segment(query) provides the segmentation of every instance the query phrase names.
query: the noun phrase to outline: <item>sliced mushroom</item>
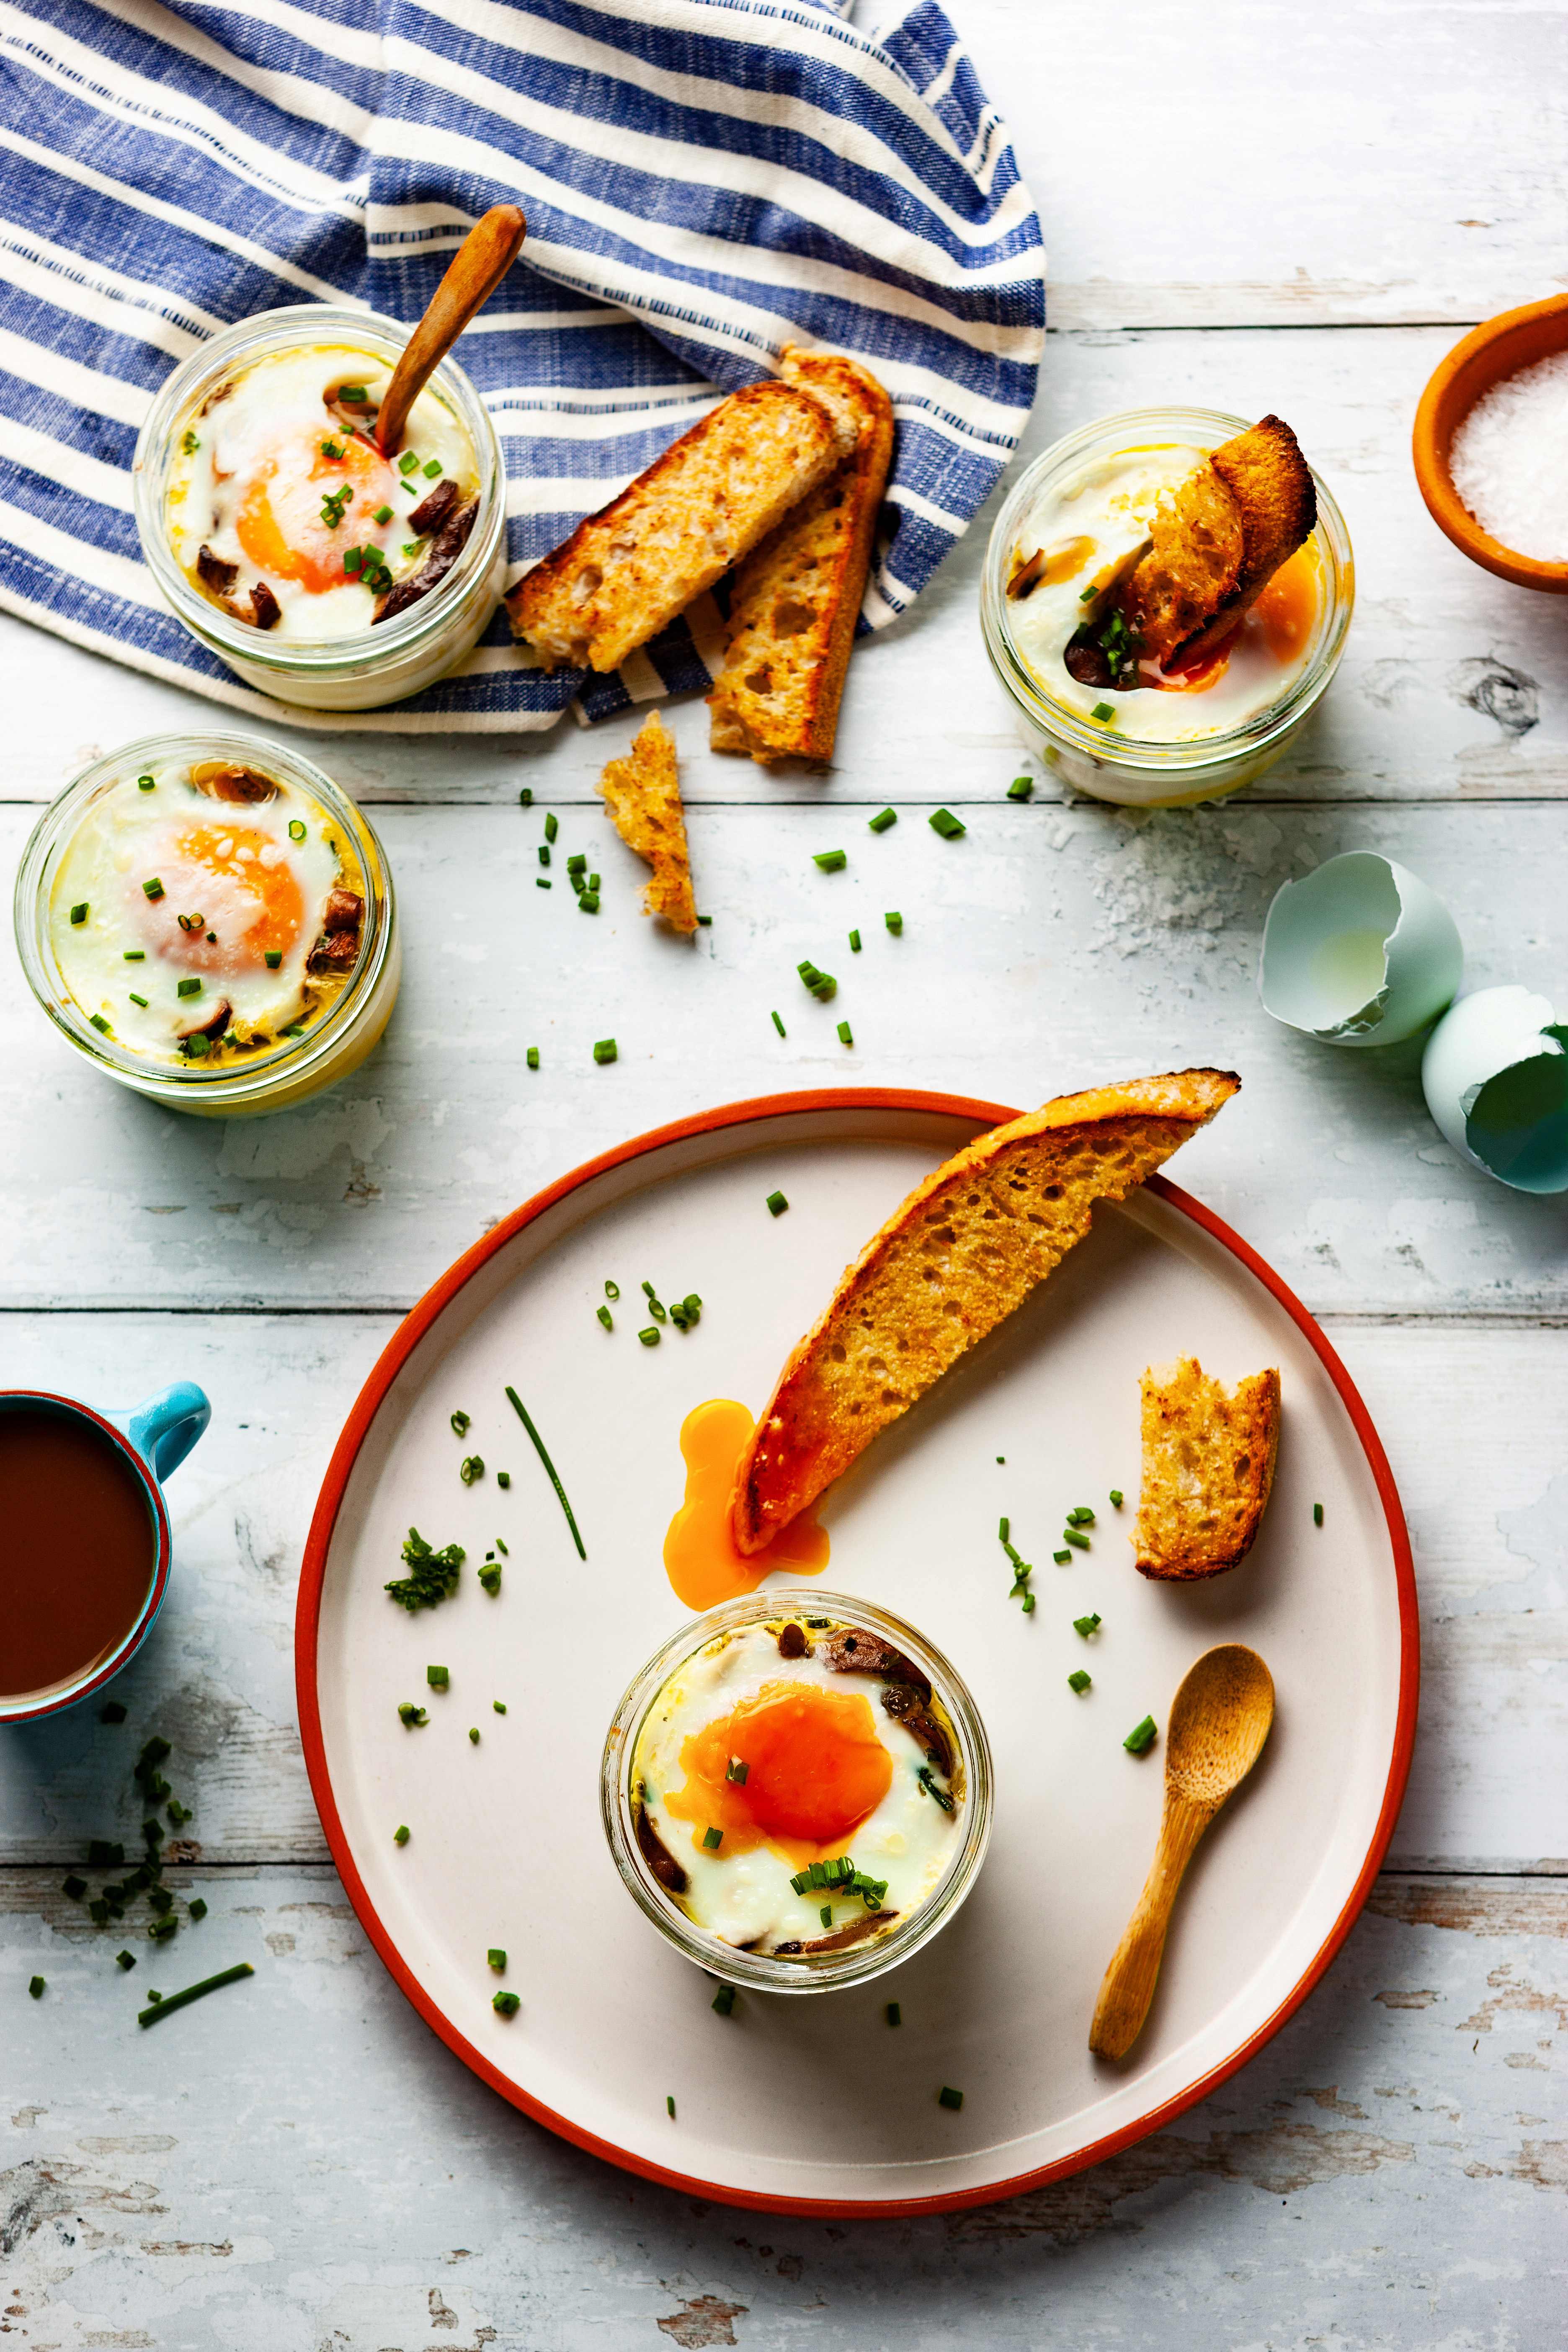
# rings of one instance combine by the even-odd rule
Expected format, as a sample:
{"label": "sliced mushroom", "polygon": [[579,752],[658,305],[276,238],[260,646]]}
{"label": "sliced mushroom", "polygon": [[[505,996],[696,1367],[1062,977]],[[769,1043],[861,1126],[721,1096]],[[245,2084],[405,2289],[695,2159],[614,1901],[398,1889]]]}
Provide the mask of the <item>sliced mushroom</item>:
{"label": "sliced mushroom", "polygon": [[232,1017],[232,1009],[227,998],[220,998],[212,1011],[200,1019],[175,1032],[179,1042],[184,1043],[194,1037],[204,1036],[211,1039],[221,1035],[228,1026]]}
{"label": "sliced mushroom", "polygon": [[372,625],[397,615],[434,590],[455,564],[471,531],[478,509],[478,499],[451,513],[432,543],[418,572],[407,579],[398,582],[378,603]]}
{"label": "sliced mushroom", "polygon": [[782,1657],[787,1659],[796,1659],[810,1654],[813,1647],[801,1625],[792,1621],[782,1627],[777,1636],[777,1647]]}
{"label": "sliced mushroom", "polygon": [[190,772],[190,782],[208,797],[229,803],[256,804],[274,798],[279,789],[274,780],[253,769],[228,761],[210,761],[195,763]]}
{"label": "sliced mushroom", "polygon": [[879,1636],[854,1627],[832,1633],[821,1646],[824,1660],[830,1669],[843,1673],[859,1673],[879,1676],[889,1683],[909,1685],[923,1698],[930,1698],[931,1684],[910,1660]]}
{"label": "sliced mushroom", "polygon": [[785,1941],[773,1948],[774,1956],[788,1957],[837,1951],[864,1940],[900,1915],[892,1909],[881,1909],[848,1922],[829,1935],[809,1941]]}
{"label": "sliced mushroom", "polygon": [[880,1695],[883,1710],[901,1724],[946,1779],[952,1780],[954,1761],[952,1745],[942,1725],[929,1706],[922,1703],[917,1689],[910,1684],[889,1683]]}
{"label": "sliced mushroom", "polygon": [[270,587],[264,582],[258,582],[252,586],[249,592],[252,609],[251,618],[254,625],[262,630],[268,630],[275,626],[281,616],[281,608]]}
{"label": "sliced mushroom", "polygon": [[688,1874],[664,1843],[645,1807],[639,1803],[634,1809],[635,1832],[639,1849],[656,1880],[672,1895],[680,1895],[687,1891]]}
{"label": "sliced mushroom", "polygon": [[307,971],[315,973],[343,973],[352,970],[359,952],[359,939],[357,930],[325,931],[310,950],[307,959]]}
{"label": "sliced mushroom", "polygon": [[240,622],[263,629],[271,629],[281,616],[281,609],[271,588],[264,582],[257,583],[247,591],[250,611],[244,610],[233,593],[238,572],[237,564],[218,557],[205,541],[198,551],[196,565],[197,575],[223,610]]}
{"label": "sliced mushroom", "polygon": [[425,537],[437,534],[448,520],[460,499],[460,488],[455,478],[447,477],[437,483],[408,517],[410,527],[416,535]]}
{"label": "sliced mushroom", "polygon": [[355,893],[338,887],[330,892],[324,911],[323,929],[329,935],[357,929],[363,919],[363,899]]}
{"label": "sliced mushroom", "polygon": [[199,578],[219,598],[226,598],[234,586],[238,572],[237,564],[218,557],[205,541],[198,551],[196,568]]}
{"label": "sliced mushroom", "polygon": [[1037,550],[1033,555],[1017,564],[1007,581],[1005,593],[1010,600],[1021,600],[1027,597],[1038,583],[1043,574],[1047,561],[1046,551],[1042,548]]}

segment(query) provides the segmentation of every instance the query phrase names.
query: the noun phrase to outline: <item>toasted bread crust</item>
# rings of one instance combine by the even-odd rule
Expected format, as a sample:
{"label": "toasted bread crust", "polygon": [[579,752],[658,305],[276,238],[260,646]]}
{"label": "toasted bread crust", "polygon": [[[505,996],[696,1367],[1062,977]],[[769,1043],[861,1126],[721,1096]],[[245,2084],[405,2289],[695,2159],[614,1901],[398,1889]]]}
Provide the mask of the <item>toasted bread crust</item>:
{"label": "toasted bread crust", "polygon": [[790,757],[826,761],[832,754],[839,709],[893,446],[893,412],[886,392],[867,371],[840,354],[799,352],[786,346],[780,363],[785,380],[804,385],[846,416],[856,433],[855,448],[751,554],[736,572],[726,634],[726,663],[711,694],[710,748],[746,755],[765,766]]}
{"label": "toasted bread crust", "polygon": [[597,787],[622,839],[652,867],[652,877],[644,893],[644,912],[664,918],[677,931],[690,937],[698,927],[674,742],[656,711],[649,714],[626,757],[607,763]]}
{"label": "toasted bread crust", "polygon": [[1277,1460],[1281,1413],[1280,1376],[1274,1367],[1241,1379],[1231,1391],[1204,1373],[1198,1360],[1186,1357],[1173,1367],[1146,1370],[1142,1381],[1142,1486],[1133,1542],[1139,1571],[1152,1580],[1190,1581],[1212,1577],[1238,1564],[1255,1541],[1268,1498]]}
{"label": "toasted bread crust", "polygon": [[743,1554],[755,1552],[840,1475],[879,1431],[908,1410],[962,1355],[1012,1312],[1088,1231],[1095,1201],[1124,1198],[1239,1089],[1235,1074],[1195,1069],[1062,1097],[981,1137],[922,1181],[847,1269],[826,1311],[792,1352],[738,1467],[732,1514],[735,1540]]}
{"label": "toasted bread crust", "polygon": [[513,635],[535,646],[549,667],[566,662],[607,673],[653,636],[775,527],[785,512],[830,472],[851,444],[849,426],[808,391],[777,378],[742,387],[723,400],[612,501],[584,520],[509,593],[506,603]]}
{"label": "toasted bread crust", "polygon": [[1143,649],[1168,669],[1192,667],[1218,647],[1289,556],[1308,539],[1316,523],[1315,486],[1293,431],[1282,419],[1271,415],[1215,450],[1162,509],[1152,530],[1153,547],[1131,573],[1121,603],[1130,627],[1141,636]]}

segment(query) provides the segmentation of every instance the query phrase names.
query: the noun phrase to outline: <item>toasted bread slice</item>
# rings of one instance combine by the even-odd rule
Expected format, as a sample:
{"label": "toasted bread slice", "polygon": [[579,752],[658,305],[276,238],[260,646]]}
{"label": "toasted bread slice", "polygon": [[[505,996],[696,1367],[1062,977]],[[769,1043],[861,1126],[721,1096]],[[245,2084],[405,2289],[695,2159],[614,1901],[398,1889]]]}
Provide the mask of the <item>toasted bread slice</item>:
{"label": "toasted bread slice", "polygon": [[653,877],[644,892],[644,911],[664,918],[678,932],[693,935],[697,923],[675,746],[656,711],[650,714],[625,758],[607,763],[598,787],[621,838],[653,868]]}
{"label": "toasted bread slice", "polygon": [[1313,479],[1290,426],[1272,415],[1215,450],[1161,509],[1152,530],[1153,545],[1130,576],[1121,604],[1129,626],[1141,638],[1141,650],[1169,669],[1191,667],[1216,649],[1289,556],[1308,539],[1317,520]]}
{"label": "toasted bread slice", "polygon": [[506,601],[513,635],[533,646],[550,667],[562,663],[611,672],[751,550],[854,446],[851,424],[803,387],[772,378],[743,387],[725,399],[604,509],[586,519],[510,592]]}
{"label": "toasted bread slice", "polygon": [[710,746],[714,751],[747,754],[764,766],[790,757],[829,760],[893,446],[893,409],[885,391],[868,372],[840,354],[805,354],[786,347],[780,362],[785,380],[803,385],[847,418],[857,436],[853,451],[797,505],[737,570],[725,639],[725,666],[710,696]]}
{"label": "toasted bread slice", "polygon": [[738,1467],[733,1510],[734,1538],[743,1554],[757,1551],[849,1465],[879,1431],[902,1414],[963,1354],[1020,1305],[1088,1230],[1096,1201],[1121,1199],[1220,1109],[1240,1087],[1235,1074],[1200,1069],[1142,1079],[1057,1099],[977,1139],[919,1185],[845,1274],[826,1310],[790,1357]]}
{"label": "toasted bread slice", "polygon": [[1151,1579],[1195,1581],[1234,1567],[1247,1553],[1258,1534],[1275,1471],[1280,1420],[1280,1374],[1273,1367],[1239,1380],[1233,1391],[1205,1374],[1196,1358],[1184,1358],[1173,1365],[1146,1370],[1142,1381],[1142,1490],[1133,1541],[1139,1571]]}

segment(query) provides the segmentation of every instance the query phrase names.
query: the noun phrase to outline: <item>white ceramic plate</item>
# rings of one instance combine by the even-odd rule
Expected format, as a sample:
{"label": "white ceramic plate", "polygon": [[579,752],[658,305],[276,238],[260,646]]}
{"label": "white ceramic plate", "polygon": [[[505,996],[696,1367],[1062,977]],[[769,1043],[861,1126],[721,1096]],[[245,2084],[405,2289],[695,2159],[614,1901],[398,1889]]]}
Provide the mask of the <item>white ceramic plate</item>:
{"label": "white ceramic plate", "polygon": [[[946,2208],[1005,2195],[1091,2163],[1168,2120],[1243,2063],[1306,1996],[1345,1936],[1382,1858],[1403,1790],[1415,1718],[1415,1611],[1408,1547],[1388,1466],[1360,1401],[1317,1326],[1258,1258],[1199,1204],[1158,1181],[1096,1226],[1033,1300],[875,1445],[825,1501],[833,1554],[824,1582],[882,1603],[924,1629],[968,1680],[995,1749],[997,1808],[991,1852],[968,1905],[922,1954],[873,1986],[813,2000],[742,1996],[728,2020],[711,2011],[712,1982],[664,1945],[617,1881],[597,1820],[600,1747],[623,1686],[683,1616],[661,1568],[662,1536],[684,1490],[677,1431],[694,1403],[728,1394],[759,1410],[784,1356],[861,1244],[922,1174],[1005,1109],[947,1097],[852,1091],[739,1105],[639,1139],[542,1193],[468,1255],[400,1327],[353,1412],[324,1484],[302,1574],[297,1639],[301,1731],[316,1798],[344,1883],[381,1956],[427,2021],[483,2079],[550,2126],[631,2169],[733,2202],[836,2214]],[[1263,1759],[1200,1850],[1183,1894],[1150,2021],[1123,2067],[1091,2059],[1086,2037],[1099,1984],[1150,1863],[1161,1804],[1163,1742],[1139,1759],[1121,1743],[1146,1712],[1163,1727],[1180,1676],[1205,1647],[1237,1638],[1258,1649],[1275,1675],[1279,1713]],[[1127,1542],[1139,1483],[1139,1374],[1182,1351],[1225,1378],[1278,1363],[1285,1399],[1279,1472],[1260,1539],[1237,1571],[1186,1590],[1142,1580]],[[384,1593],[409,1525],[470,1557],[457,1598],[411,1617]],[[639,1345],[644,1278],[665,1298],[700,1294],[700,1327]],[[529,1405],[577,1512],[585,1562],[504,1390]],[[1022,1616],[996,1533],[1002,1512],[1034,1570],[1037,1612]],[[1090,1550],[1054,1566],[1066,1509],[1086,1502],[1099,1513]],[[499,1599],[471,1572],[497,1534],[510,1547]],[[607,1276],[621,1286],[612,1335],[595,1319]],[[499,1982],[522,1999],[510,2021],[490,2007]],[[1070,1620],[1096,1610],[1104,1630],[1086,1645]],[[399,1701],[428,1706],[427,1727],[405,1729]],[[465,1488],[458,1465],[475,1451],[487,1471]],[[426,1689],[428,1662],[450,1668],[447,1692]],[[1065,1679],[1081,1664],[1094,1685],[1079,1698]]]}

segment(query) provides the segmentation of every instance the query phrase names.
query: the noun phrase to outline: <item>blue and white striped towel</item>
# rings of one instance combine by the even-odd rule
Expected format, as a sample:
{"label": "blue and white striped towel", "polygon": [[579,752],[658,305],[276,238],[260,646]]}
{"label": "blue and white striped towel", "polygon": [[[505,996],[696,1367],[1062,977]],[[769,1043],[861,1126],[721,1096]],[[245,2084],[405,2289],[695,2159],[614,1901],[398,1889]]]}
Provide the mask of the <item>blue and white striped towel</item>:
{"label": "blue and white striped towel", "polygon": [[587,716],[709,683],[718,615],[702,604],[612,678],[533,670],[500,616],[455,675],[393,710],[323,721],[248,690],[164,611],[138,553],[128,470],[138,426],[167,372],[217,329],[263,309],[324,299],[416,320],[468,226],[493,202],[521,201],[530,223],[524,255],[458,350],[495,419],[508,465],[511,577],[613,495],[727,390],[756,378],[791,339],[859,354],[889,387],[899,425],[887,525],[864,612],[873,628],[901,614],[967,526],[1016,446],[1033,399],[1045,322],[1041,233],[1003,128],[945,15],[919,0],[872,39],[805,0],[0,0],[0,604],[78,642],[268,720],[413,731],[499,731],[548,726],[579,690]]}

